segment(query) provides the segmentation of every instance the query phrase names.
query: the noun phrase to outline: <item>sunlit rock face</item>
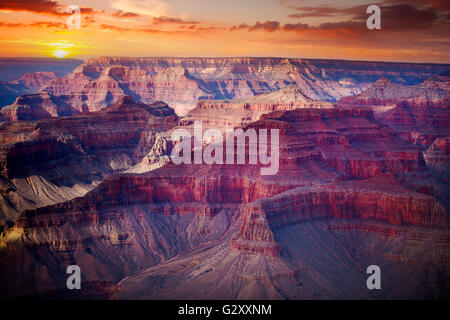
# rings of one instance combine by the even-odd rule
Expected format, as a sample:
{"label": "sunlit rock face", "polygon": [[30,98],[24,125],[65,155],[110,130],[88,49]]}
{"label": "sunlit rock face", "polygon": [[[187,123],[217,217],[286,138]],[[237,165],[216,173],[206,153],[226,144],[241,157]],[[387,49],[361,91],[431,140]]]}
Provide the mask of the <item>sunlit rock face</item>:
{"label": "sunlit rock face", "polygon": [[2,214],[0,218],[2,228],[6,222],[14,222],[21,210],[63,201],[82,195],[94,187],[106,176],[126,170],[135,164],[150,151],[157,138],[158,132],[166,131],[176,125],[177,117],[172,109],[162,102],[156,102],[150,105],[134,102],[132,98],[124,96],[116,104],[97,112],[86,113],[70,117],[53,118],[39,121],[6,122],[1,125],[0,134],[1,147],[0,160],[2,188],[1,200]]}
{"label": "sunlit rock face", "polygon": [[[4,233],[0,238],[0,295],[7,297],[138,299],[372,299],[413,298],[442,299],[450,296],[450,212],[448,76],[443,72],[449,66],[267,58],[194,59],[156,58],[102,58],[87,61],[67,76],[51,80],[40,92],[19,97],[14,106],[4,110],[7,121],[0,123],[0,206]],[[205,130],[214,128],[223,133],[230,129],[278,131],[279,169],[272,175],[263,175],[261,169],[269,165],[247,161],[255,150],[247,146],[244,164],[175,164],[170,155],[178,142],[171,136],[178,128],[192,133],[197,122]],[[76,263],[82,270],[84,291],[68,293],[66,267]],[[382,269],[382,291],[366,289],[366,268],[374,263]],[[202,141],[199,151],[205,151],[211,141]],[[188,143],[195,146],[195,137]]]}
{"label": "sunlit rock face", "polygon": [[[24,75],[18,79],[6,81],[0,81],[0,109],[5,106],[14,103],[15,99],[23,94],[30,93],[37,91],[42,87],[46,85],[50,80],[57,77],[54,72],[38,72],[34,73],[28,73]],[[19,120],[16,118],[7,116],[3,119],[8,120]],[[2,118],[4,115],[2,111]]]}
{"label": "sunlit rock face", "polygon": [[14,103],[15,99],[21,95],[28,93],[34,93],[44,86],[52,79],[66,75],[83,62],[83,61],[75,59],[66,59],[60,60],[45,58],[14,58],[0,57],[0,109],[5,106]]}
{"label": "sunlit rock face", "polygon": [[[123,95],[130,95],[137,101],[148,103],[159,100],[167,103],[180,115],[184,115],[190,110],[194,108],[199,100],[212,99],[243,99],[278,90],[289,85],[296,85],[301,89],[303,94],[314,100],[336,101],[343,97],[359,94],[372,83],[382,77],[388,77],[393,81],[403,84],[415,84],[445,71],[447,67],[440,65],[424,65],[322,60],[270,58],[126,58],[103,57],[94,59],[89,59],[66,76],[54,79],[41,89],[64,105],[68,105],[73,113],[98,110],[116,102]],[[35,119],[41,118],[43,114],[37,114]],[[43,108],[37,104],[36,109]]]}
{"label": "sunlit rock face", "polygon": [[431,145],[437,137],[450,137],[450,96],[449,89],[450,77],[444,73],[443,75],[432,77],[417,85],[411,86],[406,86],[394,83],[384,78],[377,81],[361,94],[351,97],[345,97],[340,100],[338,105],[342,107],[353,106],[357,106],[370,108],[375,111],[375,116],[402,134],[405,139],[413,143],[427,147]]}
{"label": "sunlit rock face", "polygon": [[[377,297],[367,291],[361,274],[366,263],[380,260],[389,270],[387,274],[398,277],[404,273],[410,284],[401,289],[388,280],[386,286],[394,297],[429,297],[430,291],[421,289],[421,283],[426,280],[427,288],[437,281],[446,281],[447,267],[444,262],[449,251],[448,216],[446,209],[433,194],[423,193],[421,187],[432,186],[432,179],[424,180],[420,187],[407,180],[427,171],[421,148],[403,140],[395,131],[375,118],[371,110],[358,108],[305,108],[267,113],[242,128],[264,128],[280,130],[280,168],[275,176],[260,176],[260,165],[176,165],[170,162],[160,168],[140,174],[128,173],[111,176],[85,195],[65,202],[24,212],[2,240],[4,256],[0,264],[2,268],[2,285],[9,287],[19,276],[20,282],[10,293],[19,295],[50,294],[64,289],[64,264],[76,262],[81,267],[87,282],[97,284],[101,278],[104,283],[97,291],[103,292],[103,297],[126,298],[314,298],[319,294],[322,298],[356,297],[363,298]],[[27,276],[20,276],[9,260],[27,265]],[[427,261],[411,276],[411,263],[417,263],[419,257]],[[439,298],[447,293],[446,288],[432,287],[431,292]],[[33,254],[39,254],[41,263],[26,264]],[[49,261],[57,268],[44,274],[38,270],[49,268]],[[166,282],[161,286],[152,285],[164,275]],[[437,272],[432,278],[425,278],[431,268]],[[352,278],[363,281],[361,285],[352,285]],[[413,248],[403,241],[415,241]],[[212,293],[205,293],[213,281]]]}

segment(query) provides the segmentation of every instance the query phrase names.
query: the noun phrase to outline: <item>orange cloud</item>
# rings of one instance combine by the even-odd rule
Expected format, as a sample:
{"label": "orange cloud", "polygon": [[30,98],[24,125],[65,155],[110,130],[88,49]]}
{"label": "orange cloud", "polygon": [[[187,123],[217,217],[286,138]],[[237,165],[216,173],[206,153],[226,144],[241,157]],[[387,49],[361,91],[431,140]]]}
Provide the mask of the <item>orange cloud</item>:
{"label": "orange cloud", "polygon": [[[70,30],[65,25],[65,6],[59,0],[11,1],[0,1],[0,9],[15,12],[1,13],[0,31],[1,55],[48,55],[48,49],[39,44],[44,38],[53,41],[64,39],[77,45],[72,54],[84,57],[103,55],[191,55],[211,56],[215,55],[264,56],[272,55],[356,59],[379,59],[403,61],[450,62],[448,46],[450,30],[449,15],[445,9],[447,1],[437,0],[378,0],[382,9],[382,30],[367,30],[365,21],[367,17],[366,6],[341,4],[337,7],[330,5],[305,5],[306,1],[281,0],[285,9],[279,12],[274,11],[273,18],[257,19],[258,9],[247,8],[253,15],[244,16],[242,23],[236,23],[236,15],[227,13],[215,19],[201,13],[177,17],[169,14],[186,8],[173,8],[167,4],[158,10],[149,3],[163,3],[158,0],[150,0],[146,2],[127,0],[102,1],[103,8],[82,8],[82,29]],[[55,21],[51,21],[41,17],[42,13],[54,16]],[[217,5],[227,6],[218,0],[209,1],[217,1]]]}
{"label": "orange cloud", "polygon": [[[71,15],[65,11],[68,6],[61,4],[56,1],[50,0],[14,0],[12,1],[0,1],[0,10],[17,11],[28,12],[58,16]],[[80,13],[91,14],[96,12],[93,8],[87,7],[80,7]]]}
{"label": "orange cloud", "polygon": [[197,21],[186,21],[180,18],[179,18],[161,16],[159,17],[154,17],[153,19],[153,23],[154,25],[163,24],[182,24],[180,25],[191,24],[189,25],[199,24],[199,22]]}
{"label": "orange cloud", "polygon": [[28,23],[18,23],[0,22],[0,27],[15,28],[29,27],[46,28],[64,28],[67,26],[63,23],[47,21],[34,21],[36,22]]}
{"label": "orange cloud", "polygon": [[13,11],[27,11],[36,13],[53,14],[60,14],[61,5],[57,1],[47,0],[16,0],[12,1],[0,1],[0,9],[3,9]]}
{"label": "orange cloud", "polygon": [[112,14],[112,16],[122,18],[136,18],[141,17],[141,15],[133,12],[125,12],[121,10],[119,10]]}

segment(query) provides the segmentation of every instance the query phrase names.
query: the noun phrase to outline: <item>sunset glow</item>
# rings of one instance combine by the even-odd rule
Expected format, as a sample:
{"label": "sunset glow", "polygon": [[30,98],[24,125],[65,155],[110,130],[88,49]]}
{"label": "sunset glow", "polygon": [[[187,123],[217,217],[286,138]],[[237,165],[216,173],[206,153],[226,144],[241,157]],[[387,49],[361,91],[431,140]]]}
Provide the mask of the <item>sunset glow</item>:
{"label": "sunset glow", "polygon": [[[79,1],[22,0],[13,2],[0,2],[0,56],[50,56],[83,58],[105,55],[112,56],[273,56],[423,62],[450,62],[450,41],[449,4],[444,1],[404,1],[400,0],[358,1],[341,1],[335,4],[331,1],[291,0],[206,1],[200,0],[189,1],[175,0],[170,1],[154,0],[141,1],[123,0]],[[382,30],[370,30],[366,29],[367,6],[374,3],[380,5],[382,16]],[[66,21],[71,15],[65,12],[69,5],[78,5],[81,11],[80,28],[69,28]],[[63,44],[48,53],[45,43]],[[76,52],[63,46],[68,43],[76,45]]]}
{"label": "sunset glow", "polygon": [[55,57],[60,58],[64,58],[66,57],[68,53],[63,49],[60,49],[55,51],[54,50],[53,54]]}

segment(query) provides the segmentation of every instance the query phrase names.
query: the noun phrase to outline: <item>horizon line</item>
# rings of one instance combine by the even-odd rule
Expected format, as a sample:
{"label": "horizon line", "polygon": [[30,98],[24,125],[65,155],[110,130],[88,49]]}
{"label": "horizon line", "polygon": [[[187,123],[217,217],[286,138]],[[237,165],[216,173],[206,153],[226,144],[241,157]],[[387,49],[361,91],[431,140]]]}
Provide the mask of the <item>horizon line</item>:
{"label": "horizon line", "polygon": [[142,56],[110,55],[101,55],[97,56],[92,56],[84,58],[78,57],[73,57],[61,58],[45,56],[0,56],[0,59],[44,59],[58,61],[73,60],[77,60],[85,62],[90,59],[109,58],[121,58],[152,59],[282,59],[305,60],[321,60],[338,61],[361,62],[389,63],[396,64],[400,63],[413,64],[422,64],[445,65],[450,66],[450,62],[423,62],[425,61],[417,62],[401,61],[371,60],[364,60],[354,59],[356,60],[341,58],[322,58],[300,57],[272,56],[149,56]]}

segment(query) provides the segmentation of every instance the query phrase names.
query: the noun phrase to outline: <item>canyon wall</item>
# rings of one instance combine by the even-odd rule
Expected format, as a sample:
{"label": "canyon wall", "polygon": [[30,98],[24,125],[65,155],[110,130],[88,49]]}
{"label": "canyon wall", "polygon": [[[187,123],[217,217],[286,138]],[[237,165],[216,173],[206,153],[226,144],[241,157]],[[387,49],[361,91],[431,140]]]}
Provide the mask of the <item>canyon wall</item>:
{"label": "canyon wall", "polygon": [[[73,112],[95,111],[114,103],[123,95],[130,95],[137,101],[148,103],[158,100],[166,102],[180,115],[184,115],[190,110],[194,108],[199,100],[212,99],[244,99],[281,89],[290,84],[299,86],[305,95],[316,100],[336,101],[343,97],[358,94],[379,78],[387,77],[393,81],[404,84],[416,84],[430,77],[440,74],[449,68],[445,65],[389,63],[377,62],[360,62],[329,60],[270,58],[131,58],[102,57],[94,59],[89,59],[66,76],[51,80],[42,90],[54,98],[69,106]],[[29,108],[44,109],[38,105]],[[44,115],[35,114],[37,120]]]}
{"label": "canyon wall", "polygon": [[168,130],[176,125],[177,117],[171,108],[161,101],[148,105],[134,102],[130,97],[123,97],[118,103],[100,111],[76,116],[55,118],[40,121],[6,122],[1,125],[0,138],[1,143],[0,166],[2,177],[2,192],[1,196],[2,210],[2,226],[7,221],[14,221],[20,211],[24,209],[64,201],[87,192],[108,175],[126,170],[135,164],[150,151],[159,132]]}

